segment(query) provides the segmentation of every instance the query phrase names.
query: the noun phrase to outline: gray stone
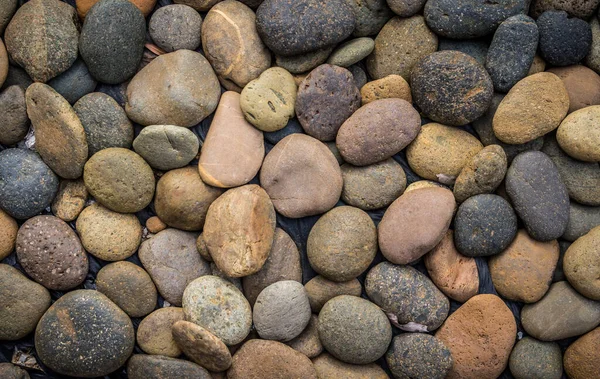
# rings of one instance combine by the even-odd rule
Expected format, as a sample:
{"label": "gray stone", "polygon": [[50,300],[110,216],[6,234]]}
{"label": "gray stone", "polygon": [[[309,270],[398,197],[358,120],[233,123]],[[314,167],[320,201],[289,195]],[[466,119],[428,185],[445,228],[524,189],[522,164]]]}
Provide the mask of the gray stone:
{"label": "gray stone", "polygon": [[360,65],[356,64],[346,68],[352,73],[354,80],[354,82],[357,88],[360,90],[368,81],[367,75],[365,71]]}
{"label": "gray stone", "polygon": [[486,41],[482,39],[466,40],[459,40],[444,38],[439,38],[439,51],[452,50],[459,51],[470,56],[483,66],[485,64],[487,57],[489,45]]}
{"label": "gray stone", "polygon": [[373,39],[366,37],[355,38],[342,44],[334,50],[328,58],[327,63],[342,67],[348,67],[364,59],[373,51],[375,44]]}
{"label": "gray stone", "polygon": [[572,242],[576,240],[580,237],[588,233],[592,229],[599,225],[600,225],[600,207],[591,207],[578,204],[574,202],[570,202],[569,221],[562,238],[568,241]]}
{"label": "gray stone", "polygon": [[78,58],[69,69],[58,76],[50,80],[48,84],[71,104],[73,104],[86,94],[93,92],[97,84],[96,80],[92,77],[84,61]]}
{"label": "gray stone", "polygon": [[546,11],[537,19],[537,23],[539,30],[539,48],[542,58],[549,64],[555,66],[567,66],[576,64],[585,58],[588,54],[590,50],[592,42],[592,33],[590,25],[585,21],[575,17],[571,17],[564,11]]}
{"label": "gray stone", "polygon": [[196,50],[201,42],[201,33],[202,19],[200,15],[196,10],[189,6],[181,4],[174,4],[161,7],[154,12],[149,22],[148,29],[150,36],[157,46],[167,52],[171,52],[179,49]]}
{"label": "gray stone", "polygon": [[0,5],[0,35],[3,35],[6,27],[10,21],[17,9],[19,4],[19,0],[4,0]]}
{"label": "gray stone", "polygon": [[511,353],[509,360],[509,366],[511,374],[517,379],[560,379],[563,373],[562,358],[562,354],[558,344],[551,342],[542,342],[530,337],[526,337],[517,342]]}
{"label": "gray stone", "polygon": [[379,32],[385,23],[394,15],[388,6],[386,0],[345,0],[352,8],[355,16],[356,24],[353,34],[356,37],[361,37],[375,35]]}
{"label": "gray stone", "polygon": [[277,66],[284,68],[292,74],[299,74],[307,72],[324,63],[327,59],[333,50],[333,47],[325,47],[320,49],[298,55],[290,56],[276,56],[275,61]]}
{"label": "gray stone", "polygon": [[212,379],[213,377],[209,372],[201,366],[191,362],[182,359],[178,359],[157,355],[134,354],[129,360],[127,366],[127,374],[129,379],[160,379],[167,378],[190,379]]}
{"label": "gray stone", "polygon": [[195,134],[187,128],[171,125],[152,125],[144,128],[133,142],[133,149],[146,160],[151,167],[165,171],[185,166],[197,156],[199,148],[199,141]]}
{"label": "gray stone", "polygon": [[26,135],[29,129],[29,119],[27,115],[25,95],[25,91],[16,84],[5,89],[0,95],[0,143],[7,145],[12,145],[22,140]]}
{"label": "gray stone", "polygon": [[304,133],[304,131],[298,120],[295,118],[291,118],[288,122],[284,128],[277,131],[271,132],[265,132],[264,135],[266,141],[274,145],[276,144],[284,138],[291,134],[298,133]]}
{"label": "gray stone", "polygon": [[439,340],[433,336],[422,333],[406,333],[395,337],[386,355],[386,360],[393,375],[397,378],[413,378],[444,379],[452,367],[453,361],[450,350]]}

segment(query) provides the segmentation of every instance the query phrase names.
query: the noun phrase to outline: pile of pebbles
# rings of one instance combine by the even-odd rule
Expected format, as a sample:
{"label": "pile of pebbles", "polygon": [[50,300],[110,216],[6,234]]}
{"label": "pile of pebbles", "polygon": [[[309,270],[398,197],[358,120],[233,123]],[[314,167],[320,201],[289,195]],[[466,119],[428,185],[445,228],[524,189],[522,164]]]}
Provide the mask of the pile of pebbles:
{"label": "pile of pebbles", "polygon": [[404,378],[600,378],[600,25],[597,15],[600,0],[158,0],[0,0],[0,363],[0,378],[112,377],[137,379]]}

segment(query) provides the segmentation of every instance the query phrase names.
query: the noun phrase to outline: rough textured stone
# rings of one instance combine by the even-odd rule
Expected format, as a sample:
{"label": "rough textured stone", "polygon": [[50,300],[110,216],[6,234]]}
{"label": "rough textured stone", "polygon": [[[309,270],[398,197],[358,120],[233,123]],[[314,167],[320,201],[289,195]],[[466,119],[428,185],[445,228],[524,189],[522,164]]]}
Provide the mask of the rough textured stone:
{"label": "rough textured stone", "polygon": [[152,125],[144,128],[133,142],[133,149],[141,156],[154,168],[166,171],[178,168],[185,166],[197,156],[199,148],[199,141],[195,134],[187,128],[171,125]]}
{"label": "rough textured stone", "polygon": [[509,363],[510,372],[517,379],[543,378],[554,379],[561,379],[563,370],[562,367],[562,354],[560,348],[556,343],[539,341],[530,337],[526,337],[517,342],[510,356]]}
{"label": "rough textured stone", "polygon": [[179,356],[182,352],[176,343],[171,332],[172,327],[175,323],[184,319],[183,308],[175,307],[167,307],[158,309],[151,313],[142,320],[137,329],[136,341],[142,350],[148,354],[155,355],[161,355],[175,358]]}
{"label": "rough textured stone", "polygon": [[337,359],[325,352],[313,359],[313,362],[318,378],[332,379],[336,378],[355,379],[389,379],[389,377],[383,369],[377,363],[356,365],[344,362]]}
{"label": "rough textured stone", "polygon": [[27,115],[26,104],[25,91],[17,85],[9,87],[0,93],[0,143],[7,145],[12,145],[22,140],[27,134],[29,127],[29,120]]}
{"label": "rough textured stone", "polygon": [[348,67],[359,62],[371,54],[374,48],[374,43],[373,39],[366,37],[355,38],[340,45],[332,52],[327,61],[328,64],[343,67]]}
{"label": "rough textured stone", "polygon": [[533,17],[539,17],[545,10],[561,10],[566,11],[569,15],[583,19],[589,19],[598,7],[600,1],[596,0],[587,1],[577,0],[570,0],[566,1],[562,0],[533,0],[531,6],[531,13]]}
{"label": "rough textured stone", "polygon": [[[23,369],[18,366],[14,365],[11,363],[6,362],[4,363],[0,363],[0,377],[7,379],[30,379],[29,373]],[[0,27],[0,34],[2,30]]]}
{"label": "rough textured stone", "polygon": [[182,49],[195,50],[200,46],[201,40],[201,33],[202,19],[199,13],[194,9],[189,6],[182,4],[175,4],[161,7],[154,12],[148,24],[148,31],[152,39],[157,46],[167,53]]}
{"label": "rough textured stone", "polygon": [[572,201],[570,204],[569,220],[565,232],[562,236],[563,239],[572,242],[584,235],[594,228],[600,225],[600,207],[591,207],[580,205]]}
{"label": "rough textured stone", "polygon": [[16,221],[9,215],[7,213],[0,209],[0,261],[1,261],[13,252],[14,249],[18,231],[18,225]]}
{"label": "rough textured stone", "polygon": [[573,112],[586,107],[600,104],[600,76],[591,69],[581,65],[564,67],[555,67],[548,70],[550,72],[558,76],[563,82],[568,93],[570,105],[569,106],[569,113]]}
{"label": "rough textured stone", "polygon": [[453,192],[457,202],[462,202],[473,196],[481,194],[492,193],[500,184],[504,178],[507,170],[507,161],[506,154],[500,145],[488,145],[478,152],[463,168],[457,178],[454,187]]}
{"label": "rough textured stone", "polygon": [[151,216],[153,217],[148,218],[145,225],[149,232],[155,234],[167,228],[167,226],[160,218],[156,216]]}
{"label": "rough textured stone", "polygon": [[578,292],[587,297],[594,300],[600,300],[600,286],[597,279],[600,271],[596,264],[600,256],[600,251],[598,251],[598,245],[600,242],[600,227],[596,227],[570,245],[565,254],[563,260],[563,267],[564,273],[569,282]]}
{"label": "rough textured stone", "polygon": [[542,56],[550,65],[557,66],[566,66],[576,64],[585,58],[589,51],[592,43],[592,34],[590,26],[586,21],[575,17],[570,17],[565,11],[545,11],[537,20],[539,32],[539,49]]}
{"label": "rough textured stone", "polygon": [[315,315],[311,315],[309,322],[305,329],[296,337],[288,342],[286,344],[295,350],[305,355],[309,358],[314,358],[320,355],[324,349],[320,341],[318,333],[318,317]]}
{"label": "rough textured stone", "polygon": [[445,378],[453,364],[453,360],[450,351],[444,344],[434,337],[430,335],[421,333],[407,333],[395,337],[386,355],[386,360],[393,375],[398,378],[422,378],[441,379]]}
{"label": "rough textured stone", "polygon": [[379,209],[387,206],[400,196],[406,187],[406,176],[401,165],[391,158],[385,160],[371,165],[360,167],[344,164],[341,167],[342,175],[344,183],[342,193],[342,200],[346,203],[364,210],[370,210]]}
{"label": "rough textured stone", "polygon": [[590,22],[590,26],[592,34],[592,39],[591,46],[589,52],[584,61],[585,65],[590,68],[596,72],[600,72],[600,23],[597,18],[598,17],[593,17]]}
{"label": "rough textured stone", "polygon": [[[86,16],[89,11],[99,0],[75,0],[78,16],[83,20]],[[132,3],[140,10],[145,18],[153,10],[156,4],[157,0],[128,0]]]}
{"label": "rough textured stone", "polygon": [[276,65],[285,69],[293,74],[303,74],[326,62],[327,58],[333,50],[333,47],[325,47],[320,49],[302,54],[290,56],[282,56],[276,55],[275,60]]}
{"label": "rough textured stone", "polygon": [[598,338],[600,338],[600,327],[586,334],[578,339],[569,346],[565,352],[564,359],[564,368],[569,378],[576,379],[592,378],[597,375],[600,369],[599,359],[600,359]]}
{"label": "rough textured stone", "polygon": [[355,27],[353,32],[353,36],[358,37],[368,36],[377,34],[385,24],[393,15],[385,0],[370,0],[366,1],[360,0],[345,0],[352,7],[355,18]]}
{"label": "rough textured stone", "polygon": [[135,354],[129,360],[127,366],[127,374],[129,379],[159,379],[176,377],[180,379],[212,379],[213,377],[206,369],[194,363],[185,360],[153,355]]}
{"label": "rough textured stone", "polygon": [[216,336],[204,328],[191,322],[181,320],[172,325],[172,334],[175,341],[184,354],[196,363],[213,371],[218,372],[226,370],[230,367],[232,358],[227,346]]}
{"label": "rough textured stone", "polygon": [[365,105],[376,100],[390,98],[399,98],[405,100],[410,103],[412,103],[412,94],[409,85],[404,78],[399,75],[392,74],[377,80],[372,81],[367,83],[360,89],[362,104]]}
{"label": "rough textured stone", "polygon": [[88,193],[82,179],[76,180],[62,180],[60,184],[58,192],[52,203],[51,208],[54,215],[66,222],[74,221],[79,215],[83,209],[88,198]]}
{"label": "rough textured stone", "polygon": [[600,105],[596,105],[581,109],[572,113],[563,120],[557,131],[557,140],[560,146],[567,154],[576,159],[589,162],[596,162],[600,161],[600,152],[598,148],[600,141],[600,126],[597,124],[600,119]]}
{"label": "rough textured stone", "polygon": [[85,63],[81,59],[77,59],[71,66],[69,69],[58,76],[48,81],[48,85],[52,87],[55,91],[65,98],[70,104],[73,104],[85,95],[93,92],[97,84],[96,80],[92,77]]}
{"label": "rough textured stone", "polygon": [[0,6],[0,36],[4,33],[6,26],[8,25],[17,9],[19,4],[18,0],[8,0],[3,2]]}

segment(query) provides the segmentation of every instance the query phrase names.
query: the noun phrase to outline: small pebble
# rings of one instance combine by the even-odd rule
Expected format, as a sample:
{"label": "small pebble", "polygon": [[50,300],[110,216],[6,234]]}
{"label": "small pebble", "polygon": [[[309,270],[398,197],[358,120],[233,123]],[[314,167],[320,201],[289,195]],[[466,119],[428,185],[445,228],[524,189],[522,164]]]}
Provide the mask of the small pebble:
{"label": "small pebble", "polygon": [[160,355],[175,358],[179,356],[182,352],[176,343],[171,332],[172,327],[175,323],[184,319],[183,308],[175,307],[167,307],[158,309],[148,315],[142,320],[137,329],[136,339],[137,343],[145,353],[153,355]]}
{"label": "small pebble", "polygon": [[194,50],[201,44],[201,33],[202,19],[199,13],[191,7],[181,4],[169,5],[157,9],[153,14],[148,25],[148,31],[153,41],[163,50],[167,53],[181,49]]}

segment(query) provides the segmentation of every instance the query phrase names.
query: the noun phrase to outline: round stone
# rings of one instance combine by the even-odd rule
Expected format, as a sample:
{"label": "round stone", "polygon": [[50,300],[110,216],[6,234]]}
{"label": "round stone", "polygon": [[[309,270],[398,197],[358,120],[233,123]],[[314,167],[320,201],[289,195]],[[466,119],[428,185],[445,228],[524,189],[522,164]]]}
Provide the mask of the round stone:
{"label": "round stone", "polygon": [[16,242],[16,250],[18,261],[28,275],[48,289],[62,291],[74,288],[83,282],[88,272],[88,258],[77,235],[70,226],[60,219],[50,215],[43,215],[34,217],[26,221],[19,229]]}
{"label": "round stone", "polygon": [[398,15],[402,17],[409,17],[421,11],[427,0],[388,0],[388,4],[393,12]]}
{"label": "round stone", "polygon": [[385,371],[376,363],[356,365],[341,361],[335,358],[326,352],[313,359],[314,367],[317,373],[317,378],[334,378],[357,379],[389,379],[389,377]]}
{"label": "round stone", "polygon": [[454,363],[449,349],[440,341],[433,336],[421,333],[407,333],[395,337],[386,355],[386,360],[391,371],[394,376],[400,378],[419,378],[444,379]]}
{"label": "round stone", "polygon": [[342,44],[332,52],[327,61],[328,64],[343,67],[348,67],[359,62],[371,54],[374,48],[374,40],[367,37],[362,37],[350,40]]}
{"label": "round stone", "polygon": [[485,147],[472,157],[470,161],[465,165],[456,179],[454,186],[453,192],[457,202],[462,202],[473,196],[481,194],[491,193],[496,190],[504,178],[507,170],[507,158],[504,149],[499,145],[492,144]]}
{"label": "round stone", "polygon": [[172,334],[175,341],[184,354],[198,364],[212,371],[219,372],[226,370],[230,367],[232,359],[231,355],[226,345],[217,337],[207,330],[200,326],[191,322],[181,320],[172,325]]}
{"label": "round stone", "polygon": [[84,248],[88,252],[96,257],[106,261],[118,261],[126,259],[136,252],[141,242],[142,236],[142,227],[137,217],[133,214],[123,214],[112,211],[96,203],[84,209],[77,219],[76,228]]}
{"label": "round stone", "polygon": [[537,20],[537,24],[539,31],[539,49],[541,54],[545,61],[554,66],[567,66],[576,64],[585,58],[590,50],[592,42],[592,34],[590,25],[585,21],[575,17],[571,17],[564,11],[546,11],[539,16]]}
{"label": "round stone", "polygon": [[600,76],[590,68],[582,65],[576,65],[567,67],[555,67],[548,70],[556,75],[562,80],[569,95],[569,113],[573,112],[586,107],[594,105],[600,105]]}
{"label": "round stone", "polygon": [[558,344],[550,342],[542,342],[530,337],[525,337],[516,343],[510,356],[509,363],[510,372],[517,379],[541,378],[556,379],[560,379],[563,373],[562,360],[562,354]]}
{"label": "round stone", "polygon": [[564,359],[564,368],[569,378],[576,379],[581,379],[593,377],[600,369],[599,359],[600,355],[598,350],[599,346],[598,340],[600,336],[600,329],[598,328],[586,334],[578,339],[569,346],[565,352]]}
{"label": "round stone", "polygon": [[587,107],[574,112],[569,115],[563,120],[558,129],[556,134],[557,140],[561,148],[570,156],[576,159],[589,162],[596,162],[600,161],[600,153],[597,148],[600,141],[600,127],[597,122],[600,118],[600,105],[596,105]]}
{"label": "round stone", "polygon": [[362,86],[360,90],[362,102],[362,106],[377,100],[391,98],[397,98],[405,100],[410,103],[412,103],[412,94],[409,85],[405,79],[399,75],[392,74],[382,78],[371,81]]}
{"label": "round stone", "polygon": [[169,5],[158,8],[153,14],[148,25],[148,31],[155,44],[167,53],[181,49],[196,50],[201,42],[201,33],[202,19],[199,13],[191,7],[181,4]]}
{"label": "round stone", "polygon": [[179,379],[213,379],[213,375],[204,368],[194,363],[182,359],[178,359],[157,355],[134,354],[129,360],[127,364],[127,372],[128,378],[133,379],[166,378],[171,378],[176,377]]}
{"label": "round stone", "polygon": [[360,209],[348,206],[341,206],[333,209],[322,216],[316,223],[310,231],[307,242],[307,256],[311,266],[315,271],[326,278],[334,281],[343,282],[356,278],[369,267],[377,252],[377,231],[375,225],[368,214]]}
{"label": "round stone", "polygon": [[572,201],[570,204],[569,221],[565,233],[561,237],[566,240],[571,242],[575,241],[587,233],[600,224],[600,207],[591,207],[580,205]]}
{"label": "round stone", "polygon": [[156,169],[166,171],[178,168],[185,166],[197,156],[199,148],[199,140],[193,132],[186,128],[170,125],[152,125],[144,128],[133,142],[133,147],[135,151],[147,161],[150,166]]}
{"label": "round stone", "polygon": [[17,236],[18,228],[19,228],[17,222],[12,217],[2,210],[0,208],[0,261],[1,261],[13,252]]}
{"label": "round stone", "polygon": [[307,292],[312,311],[315,313],[319,313],[323,306],[331,299],[338,296],[343,295],[361,296],[362,290],[361,284],[356,278],[346,282],[340,282],[330,281],[319,274],[305,284],[305,288]]}
{"label": "round stone", "polygon": [[392,337],[392,330],[389,322],[384,312],[368,300],[353,296],[342,295],[334,298],[327,302],[319,314],[318,330],[321,341],[326,350],[335,357],[345,362],[353,364],[365,364],[374,362],[385,354]]}
{"label": "round stone", "polygon": [[156,216],[152,216],[147,220],[145,225],[149,232],[153,234],[155,234],[167,228],[167,226],[160,218]]}
{"label": "round stone", "polygon": [[376,35],[384,25],[393,15],[386,0],[375,0],[368,3],[364,3],[360,0],[345,0],[352,7],[355,17],[355,28],[353,32],[353,36],[358,37],[362,37]]}
{"label": "round stone", "polygon": [[81,178],[76,180],[62,180],[59,187],[59,190],[52,204],[51,209],[53,214],[64,221],[69,222],[74,221],[79,215],[84,208],[88,198],[88,192],[82,179]]}
{"label": "round stone", "polygon": [[232,284],[226,280],[215,276],[205,275],[191,282],[186,288],[183,295],[183,309],[186,320],[201,326],[222,340],[225,344],[230,346],[242,342],[249,334],[252,323],[252,311],[250,305],[241,292]]}
{"label": "round stone", "polygon": [[25,91],[18,86],[14,85],[7,88],[0,94],[0,143],[7,145],[12,145],[22,140],[26,135],[29,129],[29,119],[27,115]]}
{"label": "round stone", "polygon": [[35,346],[38,357],[44,364],[60,374],[72,376],[94,377],[108,375],[123,365],[132,353],[135,343],[135,334],[131,321],[128,316],[105,296],[98,291],[90,290],[77,290],[65,294],[52,305],[41,319],[37,326],[35,336]]}
{"label": "round stone", "polygon": [[175,323],[184,319],[183,308],[175,307],[167,307],[155,310],[142,320],[137,329],[137,333],[136,340],[141,349],[148,354],[155,355],[161,355],[175,358],[179,356],[182,352],[176,343],[171,332],[172,327]]}
{"label": "round stone", "polygon": [[302,54],[290,56],[285,56],[275,55],[275,65],[281,67],[293,74],[302,74],[310,71],[316,67],[326,62],[327,59],[333,50],[333,47],[325,47],[320,49]]}
{"label": "round stone", "polygon": [[92,156],[85,165],[83,177],[86,187],[91,195],[104,206],[116,212],[125,213],[132,213],[137,212],[146,207],[151,202],[154,195],[155,186],[154,175],[149,165],[137,154],[127,149],[121,148],[108,148],[100,151]]}
{"label": "round stone", "polygon": [[73,104],[85,95],[93,92],[97,84],[96,80],[92,77],[85,63],[81,59],[77,59],[68,70],[56,77],[46,83],[53,88],[58,93],[62,96],[71,104]]}
{"label": "round stone", "polygon": [[466,125],[483,115],[490,105],[494,89],[491,78],[483,66],[471,57],[463,53],[455,51],[441,51],[429,55],[417,63],[412,70],[410,79],[414,102],[428,118],[441,123],[451,125]]}
{"label": "round stone", "polygon": [[105,266],[98,272],[95,283],[96,289],[105,295],[131,317],[143,317],[153,311],[157,303],[157,290],[148,273],[140,267],[130,262],[124,261],[109,264]]}
{"label": "round stone", "polygon": [[585,0],[572,0],[568,1],[554,0],[533,0],[531,6],[531,13],[533,17],[539,17],[545,10],[561,10],[566,11],[569,15],[583,19],[589,19],[597,9],[600,1],[596,0],[587,1]]}
{"label": "round stone", "polygon": [[318,333],[318,317],[314,314],[310,316],[310,320],[304,331],[295,338],[287,342],[287,345],[310,358],[314,358],[320,355],[324,349],[320,341]]}
{"label": "round stone", "polygon": [[594,263],[600,258],[600,252],[597,247],[600,242],[600,227],[594,227],[590,232],[579,238],[567,249],[563,259],[563,267],[564,273],[568,281],[578,292],[591,299],[600,300],[600,286],[597,279],[600,271]]}
{"label": "round stone", "polygon": [[279,281],[266,287],[258,296],[253,308],[253,322],[257,332],[262,339],[284,341],[289,341],[298,336],[305,328],[310,320],[311,314],[311,310],[308,297],[306,291],[300,282],[287,280],[289,281]]}

